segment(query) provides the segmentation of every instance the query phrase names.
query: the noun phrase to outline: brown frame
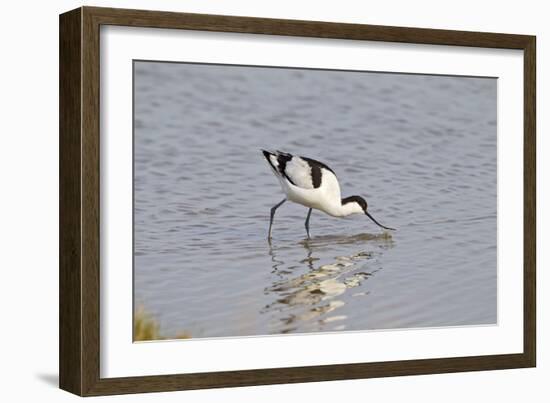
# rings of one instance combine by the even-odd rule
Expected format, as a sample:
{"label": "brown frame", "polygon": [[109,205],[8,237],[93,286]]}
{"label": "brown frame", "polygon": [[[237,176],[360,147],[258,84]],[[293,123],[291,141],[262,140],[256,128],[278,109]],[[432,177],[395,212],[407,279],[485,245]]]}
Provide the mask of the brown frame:
{"label": "brown frame", "polygon": [[[536,295],[535,278],[536,256],[536,65],[536,40],[535,36],[319,22],[103,8],[82,7],[60,15],[60,278],[60,350],[60,388],[82,396],[303,382],[469,371],[532,367],[536,366]],[[147,27],[344,39],[499,48],[520,49],[524,51],[524,349],[522,354],[513,354],[301,367],[116,378],[100,378],[99,313],[99,192],[100,188],[99,155],[99,29],[102,24]]]}

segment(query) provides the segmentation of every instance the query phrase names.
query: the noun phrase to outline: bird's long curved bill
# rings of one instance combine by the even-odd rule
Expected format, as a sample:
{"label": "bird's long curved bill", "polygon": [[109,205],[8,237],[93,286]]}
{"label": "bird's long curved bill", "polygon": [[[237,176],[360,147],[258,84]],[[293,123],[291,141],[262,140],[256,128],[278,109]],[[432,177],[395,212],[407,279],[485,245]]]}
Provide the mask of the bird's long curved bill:
{"label": "bird's long curved bill", "polygon": [[387,227],[383,225],[382,225],[373,217],[366,211],[365,210],[365,214],[376,224],[380,227],[389,230],[396,230],[393,228]]}

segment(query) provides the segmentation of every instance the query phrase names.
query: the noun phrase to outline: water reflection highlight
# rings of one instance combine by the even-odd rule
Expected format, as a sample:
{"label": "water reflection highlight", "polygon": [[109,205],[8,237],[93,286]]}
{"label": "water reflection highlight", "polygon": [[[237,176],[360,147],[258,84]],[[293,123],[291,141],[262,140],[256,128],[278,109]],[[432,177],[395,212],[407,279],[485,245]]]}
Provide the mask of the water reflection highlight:
{"label": "water reflection highlight", "polygon": [[[273,263],[271,272],[275,278],[272,284],[264,289],[264,294],[273,300],[261,310],[261,314],[271,314],[275,318],[269,323],[270,333],[287,333],[299,331],[301,327],[306,331],[344,330],[347,325],[338,323],[348,318],[336,311],[346,305],[344,294],[348,293],[360,286],[370,277],[381,270],[380,259],[386,249],[392,248],[394,243],[390,233],[377,234],[362,233],[351,236],[322,236],[298,242],[304,248],[305,256],[299,263],[308,269],[302,274],[296,274],[301,267],[285,265],[283,258],[286,248],[279,248],[270,243],[269,252]],[[319,264],[322,258],[315,256],[320,252],[326,253],[326,249],[330,248],[336,251],[338,245],[351,245],[356,252],[345,256],[335,256],[330,263]],[[369,291],[364,291],[351,295],[356,297],[368,295]]]}

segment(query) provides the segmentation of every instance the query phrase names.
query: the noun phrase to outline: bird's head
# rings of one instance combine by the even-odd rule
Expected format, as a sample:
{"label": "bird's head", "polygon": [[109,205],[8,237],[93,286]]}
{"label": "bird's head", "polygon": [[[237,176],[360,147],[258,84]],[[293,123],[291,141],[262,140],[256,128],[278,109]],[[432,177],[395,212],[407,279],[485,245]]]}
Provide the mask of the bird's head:
{"label": "bird's head", "polygon": [[342,199],[342,204],[349,212],[349,214],[366,213],[368,206],[366,201],[363,197],[355,195]]}
{"label": "bird's head", "polygon": [[368,211],[368,206],[367,202],[363,197],[355,195],[342,199],[342,206],[349,206],[348,209],[350,209],[351,214],[356,213],[363,213],[369,217],[372,221],[380,227],[389,230],[396,230],[393,228],[387,227],[380,224]]}

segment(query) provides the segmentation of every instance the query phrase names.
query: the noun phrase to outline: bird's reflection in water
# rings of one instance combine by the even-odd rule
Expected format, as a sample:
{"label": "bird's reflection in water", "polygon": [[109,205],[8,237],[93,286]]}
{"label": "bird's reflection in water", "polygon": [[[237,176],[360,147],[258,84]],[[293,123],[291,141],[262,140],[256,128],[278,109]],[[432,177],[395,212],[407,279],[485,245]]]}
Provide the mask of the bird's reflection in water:
{"label": "bird's reflection in water", "polygon": [[[393,241],[390,234],[384,233],[379,235],[361,234],[347,237],[335,236],[325,236],[299,242],[305,250],[305,257],[294,265],[289,265],[284,258],[285,252],[293,248],[270,245],[269,251],[273,265],[272,275],[276,277],[272,284],[264,289],[264,294],[273,296],[273,301],[265,306],[261,312],[265,314],[273,314],[274,319],[270,323],[271,333],[288,333],[304,331],[345,330],[347,315],[337,313],[338,309],[344,306],[348,297],[366,295],[369,291],[357,292],[364,281],[381,269],[379,260],[385,250],[393,246]],[[356,251],[349,255],[333,257],[329,263],[321,264],[321,257],[339,250],[338,245],[352,247]]]}

